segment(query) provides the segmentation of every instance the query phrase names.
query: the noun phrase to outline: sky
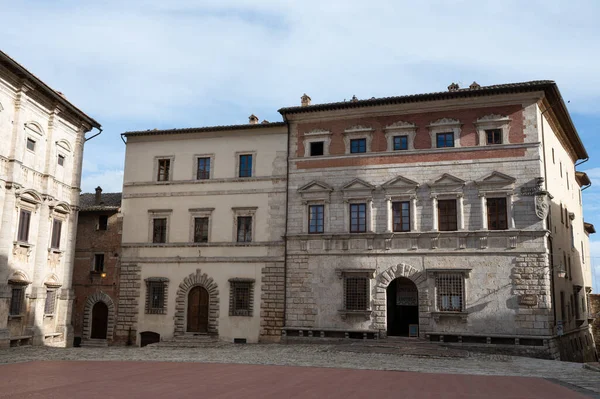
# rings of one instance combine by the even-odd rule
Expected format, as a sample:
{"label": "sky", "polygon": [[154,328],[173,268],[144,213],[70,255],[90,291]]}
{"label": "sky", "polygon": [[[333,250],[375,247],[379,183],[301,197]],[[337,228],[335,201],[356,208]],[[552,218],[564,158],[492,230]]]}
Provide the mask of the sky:
{"label": "sky", "polygon": [[596,22],[600,12],[600,2],[593,0],[558,1],[554,0],[355,1],[207,0],[95,0],[0,0],[0,48],[103,125],[103,133],[85,144],[82,190],[90,193],[98,184],[107,192],[121,191],[125,146],[119,135],[129,130],[220,125],[247,123],[250,113],[270,121],[281,121],[277,108],[299,105],[302,93],[310,95],[314,103],[341,101],[355,95],[360,99],[448,90],[447,86],[454,81],[464,87],[475,81],[482,85],[545,79],[556,81],[591,159],[577,168],[588,173],[594,184],[583,193],[585,220],[598,226],[598,237],[592,236],[591,251],[595,291],[600,291],[600,148],[594,138],[600,127],[600,25]]}

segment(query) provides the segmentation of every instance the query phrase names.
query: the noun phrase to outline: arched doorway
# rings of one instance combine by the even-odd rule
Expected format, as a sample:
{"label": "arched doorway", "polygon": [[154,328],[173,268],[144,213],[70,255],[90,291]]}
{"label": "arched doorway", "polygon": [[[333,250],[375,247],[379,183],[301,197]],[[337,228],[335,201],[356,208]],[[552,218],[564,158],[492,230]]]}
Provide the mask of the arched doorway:
{"label": "arched doorway", "polygon": [[92,312],[92,321],[90,338],[95,339],[107,339],[108,319],[108,306],[104,302],[100,301],[93,305]]}
{"label": "arched doorway", "polygon": [[209,300],[209,296],[208,292],[204,287],[196,286],[191,289],[188,295],[187,318],[187,332],[206,333],[208,332]]}
{"label": "arched doorway", "polygon": [[390,282],[386,290],[387,328],[387,332],[388,336],[409,336],[409,325],[414,324],[418,325],[419,320],[418,301],[418,291],[414,282],[407,278],[403,277],[399,277]]}

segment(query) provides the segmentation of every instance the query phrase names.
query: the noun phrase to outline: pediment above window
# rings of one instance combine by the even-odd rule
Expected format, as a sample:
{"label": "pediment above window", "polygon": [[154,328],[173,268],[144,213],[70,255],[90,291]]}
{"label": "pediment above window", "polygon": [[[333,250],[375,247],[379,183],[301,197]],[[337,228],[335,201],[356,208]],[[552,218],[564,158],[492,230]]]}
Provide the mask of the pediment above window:
{"label": "pediment above window", "polygon": [[321,129],[313,129],[307,132],[303,133],[304,137],[310,136],[308,137],[319,136],[326,136],[331,135],[331,132],[329,130]]}
{"label": "pediment above window", "polygon": [[26,128],[30,131],[35,133],[40,136],[43,136],[44,134],[43,128],[42,127],[39,123],[31,121],[29,122],[27,122],[24,124]]}
{"label": "pediment above window", "polygon": [[60,140],[56,142],[56,145],[62,149],[68,152],[72,152],[72,148],[69,142],[65,140]]}
{"label": "pediment above window", "polygon": [[385,131],[394,130],[412,130],[416,129],[416,124],[403,121],[398,121],[389,125],[384,128]]}
{"label": "pediment above window", "polygon": [[32,189],[28,189],[24,190],[20,190],[16,192],[17,198],[18,196],[19,201],[23,201],[32,204],[38,205],[42,203],[43,199],[42,195],[36,191]]}
{"label": "pediment above window", "polygon": [[466,183],[467,182],[457,177],[446,173],[432,183],[428,184],[432,191],[433,192],[461,192]]}
{"label": "pediment above window", "polygon": [[344,185],[341,190],[343,193],[345,199],[351,198],[364,197],[364,198],[371,197],[373,191],[376,187],[362,180],[357,178]]}
{"label": "pediment above window", "polygon": [[481,189],[487,190],[492,189],[503,189],[512,190],[516,181],[514,177],[504,174],[500,172],[494,171],[489,175],[474,183]]}
{"label": "pediment above window", "polygon": [[477,118],[476,124],[489,123],[498,123],[496,122],[505,123],[510,122],[510,118],[506,116],[501,115],[497,114],[489,114],[487,115],[482,117],[478,119]]}
{"label": "pediment above window", "polygon": [[368,132],[373,131],[373,128],[367,126],[361,125],[356,125],[344,130],[344,133],[351,133],[364,132]]}
{"label": "pediment above window", "polygon": [[298,189],[298,193],[299,193],[303,200],[322,200],[329,201],[330,194],[334,189],[329,185],[323,182],[316,181],[312,181]]}
{"label": "pediment above window", "polygon": [[25,285],[31,284],[31,280],[28,277],[26,273],[20,270],[16,270],[18,271],[13,272],[11,276],[9,277],[8,281],[10,284]]}
{"label": "pediment above window", "polygon": [[48,287],[49,288],[57,288],[61,287],[62,284],[60,282],[56,274],[53,274],[49,276],[44,280],[44,285]]}
{"label": "pediment above window", "polygon": [[402,194],[414,194],[419,186],[419,183],[416,182],[403,176],[398,176],[387,182],[382,185],[383,190],[389,195]]}
{"label": "pediment above window", "polygon": [[450,118],[442,118],[440,119],[435,121],[429,124],[428,127],[460,127],[462,123],[458,120]]}

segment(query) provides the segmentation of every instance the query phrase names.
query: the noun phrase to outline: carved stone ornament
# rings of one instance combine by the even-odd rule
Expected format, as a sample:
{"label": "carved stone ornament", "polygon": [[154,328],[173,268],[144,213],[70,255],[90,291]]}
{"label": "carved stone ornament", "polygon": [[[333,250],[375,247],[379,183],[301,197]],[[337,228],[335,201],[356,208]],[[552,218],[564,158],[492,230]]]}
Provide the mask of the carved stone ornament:
{"label": "carved stone ornament", "polygon": [[547,197],[545,193],[544,194],[540,194],[535,196],[535,210],[536,214],[539,219],[543,220],[548,216],[549,210],[549,206]]}

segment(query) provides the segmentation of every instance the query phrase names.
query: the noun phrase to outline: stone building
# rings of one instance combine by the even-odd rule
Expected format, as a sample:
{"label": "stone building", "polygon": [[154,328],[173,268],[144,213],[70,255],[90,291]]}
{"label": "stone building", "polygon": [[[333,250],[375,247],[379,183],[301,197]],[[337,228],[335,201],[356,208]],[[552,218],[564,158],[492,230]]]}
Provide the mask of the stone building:
{"label": "stone building", "polygon": [[123,229],[119,300],[115,338],[120,341],[131,340],[140,346],[156,341],[199,340],[213,337],[232,342],[278,341],[283,323],[284,283],[284,253],[286,162],[286,126],[282,123],[260,123],[253,114],[249,124],[243,125],[164,130],[153,130],[123,133],[127,142],[122,205]]}
{"label": "stone building", "polygon": [[280,109],[289,130],[285,336],[375,338],[414,335],[433,341],[468,344],[491,345],[510,352],[580,361],[595,358],[587,315],[587,297],[592,288],[588,240],[584,226],[580,186],[588,178],[575,170],[576,162],[588,157],[555,83],[550,80],[483,87],[475,83],[464,90],[453,84],[444,92],[316,105],[304,94],[301,106]]}
{"label": "stone building", "polygon": [[590,302],[590,317],[593,321],[592,322],[592,330],[594,338],[594,342],[597,353],[600,353],[600,294],[589,294]]}
{"label": "stone building", "polygon": [[83,151],[86,133],[95,128],[100,130],[100,124],[69,102],[63,94],[52,89],[14,60],[0,51],[0,158],[0,316],[0,347],[17,346],[25,344],[66,346],[72,342],[71,309],[73,294],[71,287]]}
{"label": "stone building", "polygon": [[101,187],[97,187],[95,193],[85,193],[80,196],[80,205],[75,252],[75,260],[73,276],[73,286],[75,294],[73,321],[75,340],[75,344],[84,346],[88,345],[103,346],[113,343],[118,303],[120,254],[121,250],[122,220],[120,212],[121,202],[121,193],[102,193]]}

